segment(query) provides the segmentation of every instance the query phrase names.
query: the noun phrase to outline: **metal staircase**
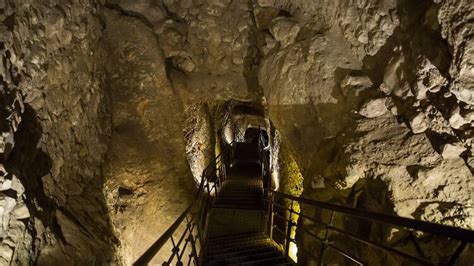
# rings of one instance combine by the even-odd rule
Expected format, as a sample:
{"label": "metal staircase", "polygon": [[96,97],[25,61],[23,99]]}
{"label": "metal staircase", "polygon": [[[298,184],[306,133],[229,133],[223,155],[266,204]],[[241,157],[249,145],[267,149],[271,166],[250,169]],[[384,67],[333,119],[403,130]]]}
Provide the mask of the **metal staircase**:
{"label": "metal staircase", "polygon": [[203,263],[205,265],[291,265],[290,261],[284,256],[278,245],[267,236],[262,233],[256,233],[254,234],[245,234],[227,237],[215,238],[209,239]]}
{"label": "metal staircase", "polygon": [[[454,265],[460,256],[467,252],[467,247],[474,242],[474,231],[457,228],[343,206],[301,198],[270,190],[269,156],[260,139],[259,143],[248,143],[234,142],[222,148],[222,152],[203,172],[202,178],[195,200],[157,241],[136,261],[133,265],[158,265],[152,259],[158,252],[168,254],[168,259],[158,263],[164,265],[289,265],[297,263],[289,257],[291,246],[298,247],[298,265],[328,265],[335,256],[339,256],[337,265],[372,265],[379,263],[390,265],[392,261],[397,261],[397,265]],[[432,257],[423,251],[423,246],[416,242],[419,237],[426,239],[435,239],[438,243],[444,243],[442,256]],[[366,233],[375,230],[382,235],[394,229],[404,234],[404,246],[387,243],[383,237],[375,238]],[[335,220],[344,220],[357,226],[350,230],[337,224]],[[294,209],[296,203],[312,211],[307,213]],[[307,244],[303,239],[311,239],[320,245],[316,247]],[[163,249],[167,243],[171,243],[171,249]],[[293,237],[295,228],[300,239]],[[299,217],[299,222],[295,223],[295,217]],[[375,262],[373,253],[379,260]]]}

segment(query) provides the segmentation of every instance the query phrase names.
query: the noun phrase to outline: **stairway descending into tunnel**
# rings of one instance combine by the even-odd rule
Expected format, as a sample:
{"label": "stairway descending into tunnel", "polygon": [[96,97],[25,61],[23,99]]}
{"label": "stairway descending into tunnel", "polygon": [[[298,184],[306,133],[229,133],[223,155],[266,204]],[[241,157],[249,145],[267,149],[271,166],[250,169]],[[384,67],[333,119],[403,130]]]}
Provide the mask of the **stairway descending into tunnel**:
{"label": "stairway descending into tunnel", "polygon": [[258,146],[252,143],[238,143],[226,179],[222,182],[209,212],[207,230],[207,242],[201,263],[207,265],[227,265],[231,264],[254,265],[290,265],[290,261],[285,257],[275,242],[265,235],[265,223],[264,200],[263,179],[261,173],[260,157]]}
{"label": "stairway descending into tunnel", "polygon": [[[474,239],[474,231],[416,220],[292,196],[271,189],[269,153],[261,136],[257,142],[234,142],[227,146],[223,145],[222,151],[203,172],[196,199],[158,239],[136,261],[134,265],[278,265],[324,265],[328,264],[349,265],[391,265],[395,261],[401,265],[454,265],[472,252]],[[402,237],[396,242],[389,243],[385,240],[369,235],[372,230],[379,233],[398,232]],[[431,256],[424,251],[424,245],[433,250],[433,242],[440,249],[437,256]],[[295,229],[297,229],[301,239],[295,239]],[[340,226],[341,222],[350,225],[349,229]],[[299,211],[304,206],[309,212]],[[313,242],[303,242],[309,238]],[[307,243],[320,243],[315,245]]]}

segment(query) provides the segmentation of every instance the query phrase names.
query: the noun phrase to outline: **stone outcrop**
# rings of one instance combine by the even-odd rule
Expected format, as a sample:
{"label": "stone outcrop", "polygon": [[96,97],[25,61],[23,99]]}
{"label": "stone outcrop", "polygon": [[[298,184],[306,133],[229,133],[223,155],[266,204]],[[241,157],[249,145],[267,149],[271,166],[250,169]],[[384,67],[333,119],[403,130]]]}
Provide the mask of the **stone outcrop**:
{"label": "stone outcrop", "polygon": [[[108,90],[111,100],[112,136],[104,172],[106,180],[104,190],[115,231],[121,243],[121,254],[126,265],[130,265],[168,228],[187,206],[192,196],[193,188],[192,176],[186,160],[185,145],[182,129],[183,125],[183,108],[167,77],[165,61],[155,35],[147,25],[133,17],[123,16],[112,10],[106,10],[105,17],[106,28],[104,35],[108,58],[106,67]],[[157,257],[157,261],[162,261],[163,257]]]}
{"label": "stone outcrop", "polygon": [[[472,161],[473,155],[470,91],[472,86],[469,69],[472,23],[467,23],[472,17],[472,7],[465,2],[395,1],[268,1],[262,0],[257,2],[262,8],[278,10],[273,12],[299,24],[300,31],[292,44],[280,46],[273,43],[279,36],[265,37],[261,48],[265,56],[259,67],[259,82],[267,99],[271,120],[291,149],[304,177],[303,196],[371,210],[472,229],[474,216],[472,207],[474,186]],[[312,239],[297,234],[297,239],[310,251],[319,245]],[[311,209],[303,207],[303,211],[311,214]]]}
{"label": "stone outcrop", "polygon": [[473,85],[474,81],[473,70],[474,59],[472,55],[474,52],[474,46],[473,35],[474,27],[471,22],[474,17],[474,8],[469,1],[434,1],[440,3],[440,10],[438,14],[438,19],[441,25],[441,34],[447,41],[452,51],[452,59],[449,70],[452,80],[449,86],[449,90],[461,101],[474,106],[474,89]]}
{"label": "stone outcrop", "polygon": [[100,42],[102,25],[97,13],[98,3],[94,1],[68,2],[60,5],[43,1],[0,1],[0,102],[0,132],[1,175],[0,210],[1,223],[0,236],[0,264],[25,265],[36,263],[40,265],[65,264],[109,264],[115,262],[114,247],[117,242],[113,235],[102,191],[102,177],[100,165],[106,152],[110,129],[106,106],[107,100],[103,88],[105,75],[101,63],[104,57]]}
{"label": "stone outcrop", "polygon": [[[260,64],[259,81],[268,100],[271,119],[293,150],[305,177],[305,196],[347,204],[347,193],[359,180],[380,178],[385,184],[394,207],[383,210],[405,216],[472,228],[472,191],[473,187],[471,159],[473,153],[465,151],[472,149],[467,104],[466,98],[459,98],[460,92],[453,87],[458,81],[448,81],[448,68],[453,77],[453,67],[467,60],[453,61],[450,68],[449,53],[442,36],[452,45],[469,45],[466,35],[458,36],[448,29],[454,23],[467,27],[463,22],[469,19],[470,8],[464,10],[456,23],[447,19],[449,14],[461,14],[461,3],[448,7],[449,3],[431,3],[427,1],[416,4],[403,1],[379,1],[354,3],[333,1],[324,7],[309,1],[299,1],[286,4],[281,1],[259,1],[260,5],[286,10],[293,21],[298,21],[302,30],[295,43],[272,51]],[[328,26],[315,33],[304,32],[304,28],[322,19]],[[313,181],[323,176],[325,193],[319,188],[312,189]],[[378,23],[363,19],[371,12],[377,12]],[[425,187],[421,176],[433,181],[433,187]],[[462,103],[458,103],[445,93],[449,89]],[[369,28],[370,38],[364,38],[364,30]],[[327,11],[322,17],[316,16],[322,9]],[[354,26],[360,34],[355,39]],[[453,201],[457,206],[447,210]],[[409,200],[410,195],[418,195],[413,200]],[[354,25],[346,24],[349,19]],[[327,194],[328,188],[334,192]],[[436,206],[429,202],[439,202]]]}
{"label": "stone outcrop", "polygon": [[[158,1],[144,0],[138,1],[108,0],[109,4],[115,5],[127,12],[137,14],[148,22],[159,38],[160,45],[166,58],[169,58],[174,66],[187,72],[209,73],[218,75],[232,73],[243,74],[245,64],[254,57],[249,39],[251,34],[252,17],[251,6],[244,1],[215,0],[209,1]],[[162,17],[163,12],[167,17]]]}

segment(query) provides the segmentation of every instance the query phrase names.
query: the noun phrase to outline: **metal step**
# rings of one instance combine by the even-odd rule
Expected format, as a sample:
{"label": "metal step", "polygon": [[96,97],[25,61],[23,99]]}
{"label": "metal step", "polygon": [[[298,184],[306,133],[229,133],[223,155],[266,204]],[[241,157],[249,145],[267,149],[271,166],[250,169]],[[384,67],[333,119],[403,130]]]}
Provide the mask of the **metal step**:
{"label": "metal step", "polygon": [[209,250],[213,249],[214,250],[219,250],[228,248],[241,247],[247,245],[257,245],[263,243],[268,243],[271,241],[267,238],[260,237],[257,237],[249,239],[244,239],[233,241],[226,242],[212,243],[212,245],[207,245],[207,249]]}
{"label": "metal step", "polygon": [[214,256],[227,253],[236,252],[240,252],[248,250],[254,250],[256,249],[269,247],[269,246],[271,243],[264,241],[259,244],[256,244],[254,243],[250,245],[243,245],[239,247],[239,246],[223,249],[218,249],[210,251],[207,254],[206,252],[206,257],[210,256]]}
{"label": "metal step", "polygon": [[283,255],[279,254],[281,255],[278,257],[271,258],[259,259],[252,261],[245,262],[240,265],[292,265],[292,263],[288,262],[288,258],[287,260]]}
{"label": "metal step", "polygon": [[222,241],[232,240],[249,239],[257,237],[267,238],[266,237],[264,234],[265,233],[258,233],[256,234],[248,234],[232,235],[219,237],[211,238],[208,239],[208,242],[212,243]]}
{"label": "metal step", "polygon": [[235,250],[230,252],[220,253],[213,255],[206,256],[209,261],[214,260],[221,260],[239,257],[252,255],[256,253],[265,253],[269,251],[275,251],[274,247],[270,245],[265,245],[267,246],[259,246],[261,247],[255,246],[250,246],[239,250]]}
{"label": "metal step", "polygon": [[[255,254],[255,253],[251,255],[245,256],[236,257],[228,259],[218,261],[223,262],[234,264],[238,264],[247,262],[260,261],[267,259],[278,258],[282,256],[280,252],[274,249],[263,253]],[[212,266],[212,261],[211,264]]]}
{"label": "metal step", "polygon": [[257,240],[246,242],[239,243],[234,245],[228,245],[224,247],[217,247],[211,248],[206,249],[206,255],[216,255],[225,253],[234,252],[241,250],[252,249],[266,247],[272,247],[276,249],[276,250],[280,250],[273,243],[273,242],[268,239],[264,239],[266,240]]}

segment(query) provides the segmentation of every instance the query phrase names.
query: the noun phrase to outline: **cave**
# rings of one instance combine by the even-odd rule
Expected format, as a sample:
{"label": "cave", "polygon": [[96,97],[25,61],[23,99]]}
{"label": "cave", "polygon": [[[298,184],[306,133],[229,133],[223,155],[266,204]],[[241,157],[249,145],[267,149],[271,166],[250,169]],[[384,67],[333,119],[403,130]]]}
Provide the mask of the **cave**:
{"label": "cave", "polygon": [[474,263],[474,8],[472,0],[365,0],[351,1],[277,0],[101,0],[62,1],[52,0],[0,0],[0,265],[161,265],[172,257],[171,265],[243,265],[410,265],[427,264],[470,265]]}

